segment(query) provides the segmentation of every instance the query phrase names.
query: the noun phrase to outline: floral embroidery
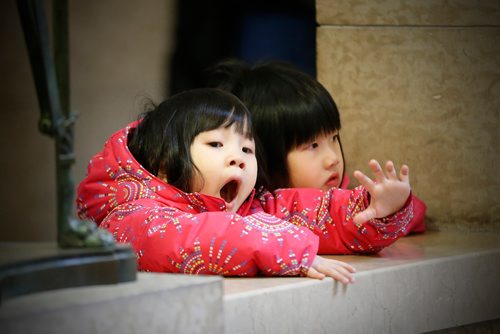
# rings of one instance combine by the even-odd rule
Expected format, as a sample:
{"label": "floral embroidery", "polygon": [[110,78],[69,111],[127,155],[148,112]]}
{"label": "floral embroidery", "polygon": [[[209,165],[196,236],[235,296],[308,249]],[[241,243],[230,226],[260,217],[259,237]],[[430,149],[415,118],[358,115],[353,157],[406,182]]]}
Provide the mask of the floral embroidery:
{"label": "floral embroidery", "polygon": [[182,273],[189,274],[208,274],[227,275],[236,271],[237,271],[239,276],[254,276],[258,269],[252,264],[248,269],[243,269],[251,264],[247,260],[232,266],[230,263],[233,257],[238,252],[237,248],[232,248],[229,252],[225,251],[227,240],[222,240],[218,246],[216,246],[217,237],[213,237],[210,243],[208,253],[208,266],[204,261],[202,247],[198,237],[195,241],[191,251],[181,247],[179,254],[182,261],[176,261],[168,257],[169,262]]}
{"label": "floral embroidery", "polygon": [[302,260],[300,263],[297,260],[295,253],[291,250],[289,250],[289,257],[288,261],[284,261],[278,254],[276,257],[276,262],[281,270],[275,271],[271,269],[266,270],[268,275],[277,276],[296,276],[300,274],[306,277],[309,266],[309,252],[306,251],[303,255]]}
{"label": "floral embroidery", "polygon": [[288,234],[293,236],[296,238],[300,238],[300,236],[304,235],[304,231],[291,224],[287,221],[265,213],[258,213],[244,217],[245,226],[242,231],[240,236],[244,236],[255,230],[261,234],[261,239],[264,244],[268,242],[271,235],[275,237],[281,247],[283,244],[283,235]]}

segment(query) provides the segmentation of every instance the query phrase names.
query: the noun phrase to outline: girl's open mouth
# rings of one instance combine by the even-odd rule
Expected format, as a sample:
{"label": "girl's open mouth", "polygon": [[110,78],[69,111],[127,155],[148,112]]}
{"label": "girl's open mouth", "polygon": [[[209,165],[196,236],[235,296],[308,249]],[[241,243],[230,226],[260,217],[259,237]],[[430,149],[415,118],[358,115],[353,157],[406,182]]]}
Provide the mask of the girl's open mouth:
{"label": "girl's open mouth", "polygon": [[337,186],[338,186],[338,174],[334,173],[335,174],[332,174],[328,180],[327,179],[326,185],[330,187]]}
{"label": "girl's open mouth", "polygon": [[237,180],[231,180],[223,186],[220,191],[220,195],[223,200],[227,203],[231,203],[234,200],[238,193],[239,183]]}

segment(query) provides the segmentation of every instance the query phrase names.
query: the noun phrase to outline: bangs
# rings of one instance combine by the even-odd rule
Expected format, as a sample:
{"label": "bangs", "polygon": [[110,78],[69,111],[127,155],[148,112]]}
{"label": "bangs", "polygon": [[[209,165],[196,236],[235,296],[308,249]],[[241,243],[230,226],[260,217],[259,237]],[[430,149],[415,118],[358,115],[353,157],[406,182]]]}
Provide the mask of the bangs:
{"label": "bangs", "polygon": [[197,125],[194,135],[196,135],[202,132],[213,130],[221,127],[228,128],[234,125],[237,133],[249,139],[254,139],[249,111],[241,104],[237,104],[232,106],[218,106],[212,107],[206,106],[199,117],[196,121]]}
{"label": "bangs", "polygon": [[289,149],[305,144],[311,141],[316,137],[321,135],[340,130],[341,126],[336,107],[334,104],[326,103],[316,100],[305,103],[298,108],[299,111],[295,113],[289,113],[288,118],[281,120],[285,123],[285,127],[290,132],[286,134],[287,139],[286,142]]}
{"label": "bangs", "polygon": [[235,129],[238,134],[242,135],[248,139],[254,139],[250,117],[248,112],[240,113],[235,112],[235,108],[229,115],[228,115],[224,121],[220,126],[227,128],[235,125]]}
{"label": "bangs", "polygon": [[[337,107],[330,94],[319,84],[307,86],[298,84],[294,84],[282,90],[282,94],[279,89],[275,92],[274,97],[278,102],[275,107],[281,109],[275,111],[279,118],[277,122],[280,128],[284,130],[282,134],[284,136],[286,149],[287,151],[301,145],[309,142],[317,136],[340,130],[341,126],[340,117]],[[290,95],[290,91],[296,92]]]}
{"label": "bangs", "polygon": [[241,74],[240,82],[233,83],[232,89],[241,99],[251,111],[253,120],[260,138],[264,143],[272,140],[281,143],[285,152],[312,140],[317,136],[331,132],[340,130],[341,126],[340,117],[336,104],[328,91],[320,83],[309,76],[292,68],[285,64],[274,64],[275,70],[269,70],[265,64],[255,67],[252,71]]}

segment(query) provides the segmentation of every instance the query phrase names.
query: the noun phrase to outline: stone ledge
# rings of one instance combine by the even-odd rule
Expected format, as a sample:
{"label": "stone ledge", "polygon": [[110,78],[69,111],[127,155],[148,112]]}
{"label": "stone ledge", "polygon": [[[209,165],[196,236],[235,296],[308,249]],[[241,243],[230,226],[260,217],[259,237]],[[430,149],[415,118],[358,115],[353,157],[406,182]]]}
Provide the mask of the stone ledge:
{"label": "stone ledge", "polygon": [[29,295],[6,301],[0,308],[0,330],[1,334],[26,333],[182,333],[223,333],[222,278],[214,276],[209,277],[166,274],[139,273],[137,281],[128,283],[65,289]]}
{"label": "stone ledge", "polygon": [[342,256],[334,257],[354,264],[357,269],[356,284],[347,287],[328,279],[321,281],[304,278],[237,278],[224,280],[225,333],[300,333],[304,332],[325,333],[331,332],[348,333],[419,333],[461,326],[500,318],[500,235],[430,232],[423,235],[414,235],[402,239],[375,256]]}
{"label": "stone ledge", "polygon": [[328,279],[321,281],[305,278],[228,278],[145,273],[139,273],[137,282],[90,287],[68,289],[39,293],[10,300],[0,307],[0,333],[20,333],[269,333],[422,333],[490,321],[491,326],[500,326],[500,236],[485,234],[469,234],[449,232],[429,232],[423,235],[409,236],[398,241],[375,256],[331,256],[354,264],[357,268],[356,283],[347,287]]}

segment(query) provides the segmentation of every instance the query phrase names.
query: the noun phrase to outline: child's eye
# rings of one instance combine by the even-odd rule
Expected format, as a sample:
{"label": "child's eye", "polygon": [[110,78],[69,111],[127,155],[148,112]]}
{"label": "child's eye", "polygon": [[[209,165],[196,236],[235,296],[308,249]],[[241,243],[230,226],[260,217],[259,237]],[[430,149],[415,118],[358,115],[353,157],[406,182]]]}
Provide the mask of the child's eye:
{"label": "child's eye", "polygon": [[337,134],[333,136],[332,139],[333,142],[338,142],[339,140],[339,135]]}
{"label": "child's eye", "polygon": [[319,146],[318,143],[313,143],[309,145],[309,148],[314,149],[315,149]]}
{"label": "child's eye", "polygon": [[313,142],[309,143],[305,143],[297,148],[301,150],[301,151],[312,150],[313,150],[319,147],[319,144],[316,142]]}
{"label": "child's eye", "polygon": [[223,146],[221,142],[209,142],[208,145],[215,148],[219,148]]}
{"label": "child's eye", "polygon": [[248,147],[243,147],[242,150],[244,153],[251,154],[253,153],[253,149]]}

